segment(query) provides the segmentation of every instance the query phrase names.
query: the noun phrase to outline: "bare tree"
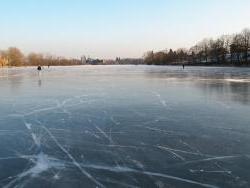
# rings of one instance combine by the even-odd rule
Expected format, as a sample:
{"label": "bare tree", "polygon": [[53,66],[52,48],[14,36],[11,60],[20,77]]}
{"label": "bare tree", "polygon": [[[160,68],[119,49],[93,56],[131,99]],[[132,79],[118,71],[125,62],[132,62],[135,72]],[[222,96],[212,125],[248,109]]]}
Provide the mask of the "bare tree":
{"label": "bare tree", "polygon": [[[224,52],[223,55],[225,57],[223,57],[226,62],[228,61],[228,58],[230,58],[232,63],[232,55],[229,54],[231,54],[230,48],[230,44],[231,45],[233,40],[233,36],[231,35],[222,35],[220,38],[220,39],[223,43],[224,50],[222,51]],[[227,56],[227,55],[231,55],[229,56],[231,57]]]}
{"label": "bare tree", "polygon": [[198,45],[197,44],[193,46],[189,49],[189,54],[191,54],[192,58],[192,63],[196,63],[198,60],[198,55],[200,51],[200,49]]}
{"label": "bare tree", "polygon": [[8,66],[8,57],[6,51],[0,51],[0,64],[3,68],[3,66]]}
{"label": "bare tree", "polygon": [[237,63],[240,63],[241,61],[242,45],[242,35],[238,34],[234,35],[232,42],[230,46],[230,50],[231,54],[233,57],[233,59],[236,55],[237,61]]}
{"label": "bare tree", "polygon": [[225,50],[224,46],[224,42],[221,38],[219,39],[218,39],[214,41],[215,40],[210,40],[211,52],[212,57],[216,60],[217,63],[224,62],[225,62],[224,55],[226,50]]}
{"label": "bare tree", "polygon": [[27,56],[28,64],[28,65],[35,66],[40,65],[44,65],[44,59],[42,54],[32,53],[31,53]]}
{"label": "bare tree", "polygon": [[185,62],[183,61],[187,60],[187,58],[188,50],[184,48],[180,48],[176,50],[177,61],[181,62]]}
{"label": "bare tree", "polygon": [[146,64],[153,64],[154,60],[154,52],[152,51],[147,52],[144,56],[144,60]]}
{"label": "bare tree", "polygon": [[244,55],[245,61],[246,63],[248,60],[248,53],[250,49],[250,29],[244,29],[241,34],[242,36],[242,47]]}
{"label": "bare tree", "polygon": [[209,52],[210,48],[209,50],[210,46],[210,42],[209,41],[211,40],[207,39],[204,39],[204,40],[200,42],[197,44],[199,47],[200,52],[199,53],[202,59],[205,59],[206,64],[208,61]]}
{"label": "bare tree", "polygon": [[24,60],[24,56],[23,54],[18,48],[14,47],[10,47],[7,51],[7,55],[10,66],[19,66],[23,65]]}

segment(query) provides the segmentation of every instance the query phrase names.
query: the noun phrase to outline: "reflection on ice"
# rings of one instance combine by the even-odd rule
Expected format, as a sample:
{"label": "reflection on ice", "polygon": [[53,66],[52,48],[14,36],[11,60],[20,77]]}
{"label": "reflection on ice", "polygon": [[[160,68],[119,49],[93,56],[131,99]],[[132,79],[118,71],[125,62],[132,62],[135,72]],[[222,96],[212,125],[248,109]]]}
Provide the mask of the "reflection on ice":
{"label": "reflection on ice", "polygon": [[19,68],[0,71],[0,170],[0,187],[9,188],[20,187],[24,188],[49,187],[146,187],[179,187],[191,188],[195,187],[220,188],[246,188],[250,186],[249,164],[250,165],[249,129],[250,95],[249,69],[229,68],[212,68],[188,67],[184,70],[177,67],[133,66],[86,66],[82,67],[53,67],[49,72],[45,69],[39,78],[35,68]]}

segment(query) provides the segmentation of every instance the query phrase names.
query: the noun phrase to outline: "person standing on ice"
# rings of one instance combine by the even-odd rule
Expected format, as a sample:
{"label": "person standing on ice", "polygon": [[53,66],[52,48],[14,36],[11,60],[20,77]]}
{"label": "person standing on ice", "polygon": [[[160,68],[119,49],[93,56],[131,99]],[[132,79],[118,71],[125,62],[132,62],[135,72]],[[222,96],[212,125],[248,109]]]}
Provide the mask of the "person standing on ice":
{"label": "person standing on ice", "polygon": [[38,72],[39,71],[43,70],[42,69],[40,65],[37,67]]}
{"label": "person standing on ice", "polygon": [[39,79],[41,79],[41,72],[42,68],[39,64],[38,67],[37,67]]}

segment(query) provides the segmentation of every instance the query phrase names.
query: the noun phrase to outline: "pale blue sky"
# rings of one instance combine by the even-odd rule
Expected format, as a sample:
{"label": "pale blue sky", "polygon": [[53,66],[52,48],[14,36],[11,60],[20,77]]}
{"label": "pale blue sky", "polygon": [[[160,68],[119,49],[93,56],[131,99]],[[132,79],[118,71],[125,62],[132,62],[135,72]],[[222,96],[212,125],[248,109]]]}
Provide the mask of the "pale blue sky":
{"label": "pale blue sky", "polygon": [[59,56],[74,57],[78,57],[83,54],[101,58],[113,58],[117,56],[124,57],[141,57],[143,53],[149,50],[160,50],[168,48],[189,47],[203,38],[208,37],[215,37],[223,34],[239,32],[246,27],[250,27],[250,0],[0,0],[0,49],[4,49],[10,46],[15,46],[21,49],[26,53],[33,51],[38,52],[55,54]]}

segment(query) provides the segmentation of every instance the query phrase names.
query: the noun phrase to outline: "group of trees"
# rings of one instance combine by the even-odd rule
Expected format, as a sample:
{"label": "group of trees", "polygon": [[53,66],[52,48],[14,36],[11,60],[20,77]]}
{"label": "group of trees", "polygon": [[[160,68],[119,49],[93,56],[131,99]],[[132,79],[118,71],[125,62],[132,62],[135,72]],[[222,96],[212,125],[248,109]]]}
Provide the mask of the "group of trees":
{"label": "group of trees", "polygon": [[20,50],[16,48],[12,47],[7,50],[5,51],[0,51],[0,62],[1,66],[17,66],[22,65],[24,58],[24,56]]}
{"label": "group of trees", "polygon": [[40,66],[55,65],[62,65],[60,66],[69,65],[77,65],[81,64],[81,61],[76,59],[68,59],[64,58],[54,57],[50,55],[45,55],[37,53],[31,53],[26,56],[17,48],[13,47],[11,47],[6,50],[2,51],[0,51],[0,66],[35,66],[42,65]]}
{"label": "group of trees", "polygon": [[[182,64],[186,63],[195,64],[221,64],[250,65],[250,29],[245,29],[241,32],[236,34],[230,35],[224,35],[216,39],[205,39],[195,45],[189,49],[181,48],[174,51],[173,49],[157,52],[151,51],[145,54],[143,62],[141,59],[136,60],[116,58],[116,61],[106,61],[88,60],[85,64],[141,64],[154,64],[158,65],[177,64]],[[82,64],[82,61],[77,59],[68,59],[64,58],[54,57],[50,55],[45,55],[37,53],[30,53],[29,55],[25,56],[19,49],[11,46],[8,50],[0,51],[0,66],[35,66],[39,65],[43,66],[52,65],[78,65]]]}
{"label": "group of trees", "polygon": [[188,61],[189,57],[189,55],[188,50],[184,49],[185,48],[181,48],[175,51],[174,52],[171,48],[169,51],[167,50],[154,53],[153,51],[147,52],[147,53],[144,58],[144,63],[147,64],[154,64],[158,65],[171,64],[184,63],[182,62]]}
{"label": "group of trees", "polygon": [[147,64],[157,64],[161,65],[168,64],[191,63],[202,63],[207,64],[211,63],[232,64],[236,64],[240,65],[245,64],[250,64],[250,29],[245,29],[240,33],[229,35],[224,35],[216,39],[205,39],[195,45],[189,49],[181,48],[175,51],[171,49],[167,51],[167,50],[154,53],[153,50],[145,54],[144,61]]}

